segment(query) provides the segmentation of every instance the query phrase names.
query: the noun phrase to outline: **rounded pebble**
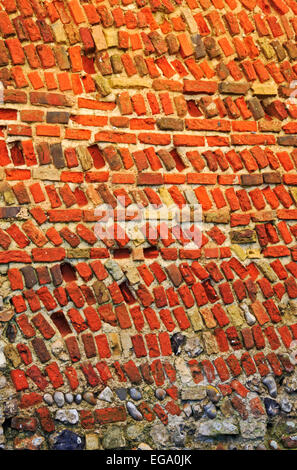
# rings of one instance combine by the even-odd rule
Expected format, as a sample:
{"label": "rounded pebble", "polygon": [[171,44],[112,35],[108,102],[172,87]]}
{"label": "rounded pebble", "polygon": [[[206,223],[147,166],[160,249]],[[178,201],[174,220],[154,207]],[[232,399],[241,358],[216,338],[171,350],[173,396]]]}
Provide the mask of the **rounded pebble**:
{"label": "rounded pebble", "polygon": [[218,389],[212,386],[208,386],[207,389],[207,395],[209,399],[212,403],[218,403],[221,398],[221,394]]}
{"label": "rounded pebble", "polygon": [[211,403],[208,404],[204,406],[204,410],[206,414],[210,419],[214,419],[216,417],[217,413],[216,407]]}
{"label": "rounded pebble", "polygon": [[126,405],[127,407],[127,409],[132,418],[136,420],[137,421],[141,421],[143,418],[142,414],[141,414],[137,408],[133,403],[128,401]]}
{"label": "rounded pebble", "polygon": [[53,405],[54,401],[52,395],[48,393],[46,393],[45,395],[44,393],[43,399],[45,402],[46,403],[50,406]]}
{"label": "rounded pebble", "polygon": [[87,402],[92,405],[96,405],[97,401],[92,392],[85,392],[83,395],[83,399]]}
{"label": "rounded pebble", "polygon": [[275,381],[273,377],[271,376],[267,376],[262,379],[262,383],[267,387],[269,393],[272,398],[276,398],[277,396],[277,386]]}
{"label": "rounded pebble", "polygon": [[155,391],[155,395],[157,399],[162,400],[166,397],[166,391],[160,388],[157,388]]}
{"label": "rounded pebble", "polygon": [[62,392],[56,391],[53,396],[54,400],[58,407],[63,407],[64,403],[65,405],[65,401],[64,394]]}
{"label": "rounded pebble", "polygon": [[65,395],[65,399],[68,404],[71,404],[72,403],[74,399],[73,394],[69,393],[66,393]]}
{"label": "rounded pebble", "polygon": [[142,398],[142,394],[141,393],[138,389],[134,388],[131,388],[129,391],[131,398],[136,401],[140,400]]}
{"label": "rounded pebble", "polygon": [[74,400],[75,398],[75,402],[78,404],[80,404],[82,400],[82,395],[80,394],[76,394]]}

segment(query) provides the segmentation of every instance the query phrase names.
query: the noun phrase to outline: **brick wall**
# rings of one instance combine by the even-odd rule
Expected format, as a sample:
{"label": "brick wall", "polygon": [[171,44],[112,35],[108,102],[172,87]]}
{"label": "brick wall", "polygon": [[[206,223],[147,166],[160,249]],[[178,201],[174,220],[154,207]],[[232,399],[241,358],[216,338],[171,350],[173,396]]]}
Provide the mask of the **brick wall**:
{"label": "brick wall", "polygon": [[[297,335],[297,243],[297,139],[295,91],[297,87],[296,0],[0,0],[0,222],[0,425],[0,445],[7,449],[208,448],[294,448],[297,380],[292,353]],[[115,227],[122,218],[130,221],[132,208],[137,216],[137,237],[119,230],[116,235],[95,231],[101,219],[97,212],[108,205],[116,211]],[[169,209],[178,212],[185,208],[190,211],[189,223],[182,233],[160,213]],[[196,207],[202,209],[201,224],[193,216]],[[148,214],[153,209],[155,217],[151,227]],[[281,421],[278,429],[267,424]]]}

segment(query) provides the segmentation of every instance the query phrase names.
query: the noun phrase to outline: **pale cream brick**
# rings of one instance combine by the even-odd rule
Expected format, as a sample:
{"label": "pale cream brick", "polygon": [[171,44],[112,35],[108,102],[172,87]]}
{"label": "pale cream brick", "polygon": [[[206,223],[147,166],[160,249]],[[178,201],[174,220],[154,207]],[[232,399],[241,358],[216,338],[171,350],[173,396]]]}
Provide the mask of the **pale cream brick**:
{"label": "pale cream brick", "polygon": [[65,43],[67,42],[67,38],[65,32],[62,22],[59,20],[57,21],[51,25],[56,41],[56,43]]}
{"label": "pale cream brick", "polygon": [[194,34],[198,33],[198,26],[192,14],[190,9],[186,7],[182,8],[181,9],[181,13],[183,18],[187,24],[190,32],[192,34]]}
{"label": "pale cream brick", "polygon": [[151,83],[153,82],[149,79],[135,77],[135,78],[113,77],[109,79],[110,87],[115,88],[125,88],[123,89],[132,88],[151,88]]}
{"label": "pale cream brick", "polygon": [[46,167],[41,167],[39,168],[34,168],[32,171],[33,180],[34,179],[46,180],[53,181],[60,181],[60,171],[56,169],[49,169]]}
{"label": "pale cream brick", "polygon": [[97,25],[92,28],[92,34],[96,47],[97,50],[99,51],[107,49],[106,39],[101,26],[99,25]]}

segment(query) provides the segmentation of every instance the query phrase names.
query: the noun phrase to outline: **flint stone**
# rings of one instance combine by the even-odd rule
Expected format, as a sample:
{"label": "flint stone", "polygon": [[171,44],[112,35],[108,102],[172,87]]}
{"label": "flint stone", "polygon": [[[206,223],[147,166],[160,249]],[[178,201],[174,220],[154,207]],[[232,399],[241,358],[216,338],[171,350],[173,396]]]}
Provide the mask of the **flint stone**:
{"label": "flint stone", "polygon": [[119,399],[123,401],[124,400],[126,399],[127,395],[127,390],[124,388],[118,388],[120,389],[116,389],[115,392]]}
{"label": "flint stone", "polygon": [[64,394],[62,392],[56,391],[53,396],[54,400],[58,407],[62,407],[65,403]]}
{"label": "flint stone", "polygon": [[72,393],[66,393],[65,395],[65,399],[68,404],[71,404],[73,402],[74,398]]}
{"label": "flint stone", "polygon": [[46,393],[45,395],[44,393],[43,399],[45,402],[46,403],[50,406],[53,405],[54,401],[52,395],[48,393]]}
{"label": "flint stone", "polygon": [[143,418],[142,414],[141,414],[137,408],[133,403],[128,401],[126,405],[129,413],[132,417],[134,419],[137,421],[141,421]]}
{"label": "flint stone", "polygon": [[68,409],[66,410],[57,410],[55,417],[55,419],[64,423],[75,424],[77,424],[79,420],[79,416],[77,410],[75,409]]}
{"label": "flint stone", "polygon": [[98,397],[100,401],[101,400],[106,401],[111,403],[112,402],[113,394],[112,390],[108,387],[106,387],[100,394]]}
{"label": "flint stone", "polygon": [[280,412],[280,405],[275,400],[266,397],[265,399],[264,397],[264,403],[267,415],[271,417],[273,417],[279,414]]}
{"label": "flint stone", "polygon": [[217,412],[216,408],[211,402],[204,407],[204,410],[207,416],[211,419],[212,419],[216,418]]}
{"label": "flint stone", "polygon": [[53,445],[53,450],[83,450],[85,445],[85,441],[83,437],[69,430],[65,429],[55,438],[55,441]]}
{"label": "flint stone", "polygon": [[75,397],[75,402],[78,404],[80,404],[82,400],[82,395],[81,394],[77,394]]}
{"label": "flint stone", "polygon": [[129,391],[130,395],[132,399],[137,401],[141,399],[142,398],[142,394],[141,393],[138,389],[135,388],[131,388]]}

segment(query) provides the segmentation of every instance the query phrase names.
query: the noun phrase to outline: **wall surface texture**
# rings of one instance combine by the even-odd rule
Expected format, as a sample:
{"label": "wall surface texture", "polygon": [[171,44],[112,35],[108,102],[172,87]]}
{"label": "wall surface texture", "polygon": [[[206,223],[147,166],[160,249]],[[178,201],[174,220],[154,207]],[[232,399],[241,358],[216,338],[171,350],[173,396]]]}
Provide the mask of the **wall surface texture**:
{"label": "wall surface texture", "polygon": [[0,0],[0,439],[2,449],[268,449],[297,447],[297,377],[295,370],[297,343],[297,97],[297,1],[291,0]]}

